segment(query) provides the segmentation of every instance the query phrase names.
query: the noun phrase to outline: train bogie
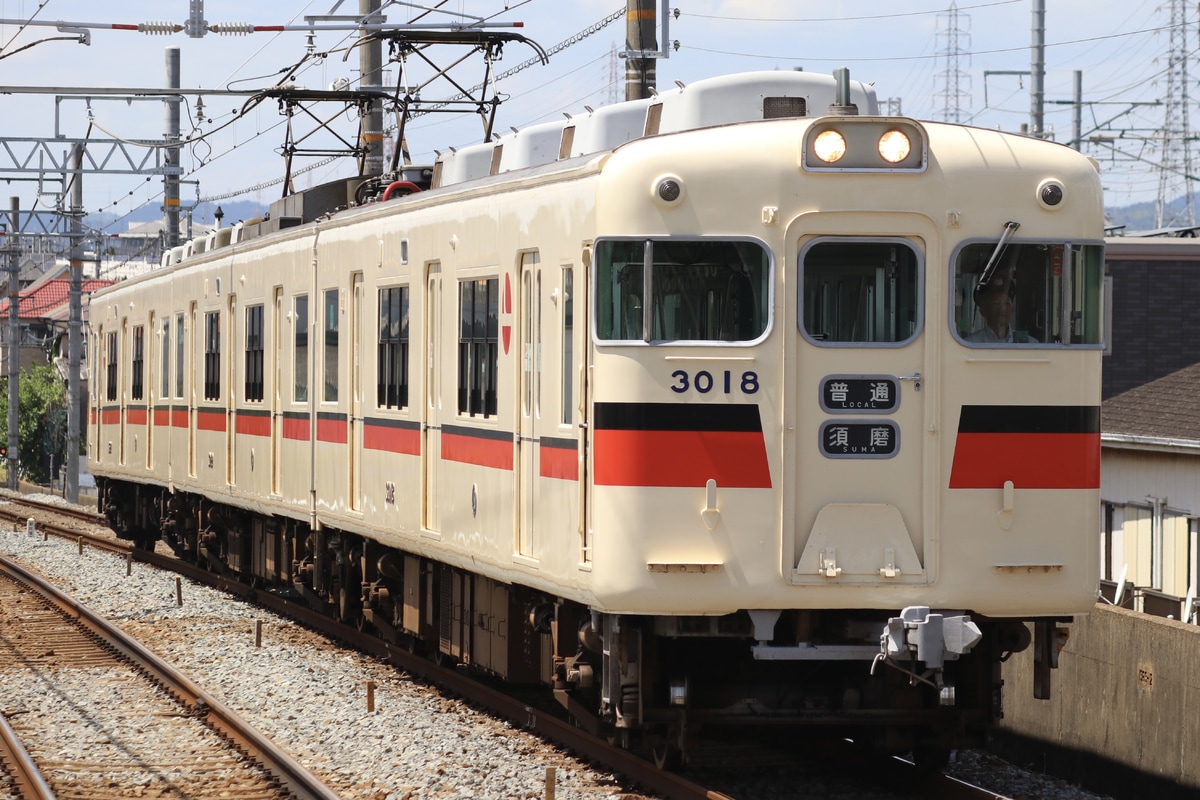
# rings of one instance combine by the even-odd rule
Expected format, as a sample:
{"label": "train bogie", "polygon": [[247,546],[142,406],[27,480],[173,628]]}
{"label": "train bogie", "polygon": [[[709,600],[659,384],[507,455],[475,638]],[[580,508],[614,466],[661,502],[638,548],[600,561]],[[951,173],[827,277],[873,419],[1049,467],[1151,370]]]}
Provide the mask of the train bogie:
{"label": "train bogie", "polygon": [[[1033,641],[1050,667],[1057,623],[1091,606],[1098,567],[1098,396],[1103,327],[1100,190],[1094,163],[1049,141],[876,115],[872,92],[857,88],[865,116],[808,116],[834,103],[833,82],[802,73],[722,79],[561,124],[559,160],[547,155],[554,126],[445,156],[428,188],[213,250],[95,295],[91,323],[102,365],[93,384],[89,454],[112,525],[144,543],[161,535],[183,554],[252,581],[279,586],[396,641],[521,682],[540,680],[589,728],[635,734],[667,750],[698,725],[762,721],[880,726],[882,738],[975,730],[998,713],[997,659]],[[715,103],[738,87],[737,103]]]}

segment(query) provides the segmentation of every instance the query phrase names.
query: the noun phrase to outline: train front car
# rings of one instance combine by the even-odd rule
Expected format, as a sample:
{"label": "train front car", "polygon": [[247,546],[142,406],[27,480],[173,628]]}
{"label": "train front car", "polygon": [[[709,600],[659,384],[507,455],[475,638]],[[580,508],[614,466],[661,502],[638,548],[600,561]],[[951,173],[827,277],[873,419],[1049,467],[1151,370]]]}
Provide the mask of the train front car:
{"label": "train front car", "polygon": [[1101,187],[1094,162],[1058,144],[991,131],[890,117],[836,114],[714,127],[639,140],[615,151],[602,170],[592,251],[590,472],[587,541],[597,605],[580,630],[585,647],[568,676],[580,690],[594,673],[596,699],[617,728],[647,731],[659,756],[686,754],[690,733],[703,727],[783,724],[848,726],[858,738],[937,759],[985,729],[999,714],[999,660],[1032,644],[1038,649],[1039,694],[1047,696],[1063,622],[1091,608],[1098,580],[1099,426],[1103,268]]}

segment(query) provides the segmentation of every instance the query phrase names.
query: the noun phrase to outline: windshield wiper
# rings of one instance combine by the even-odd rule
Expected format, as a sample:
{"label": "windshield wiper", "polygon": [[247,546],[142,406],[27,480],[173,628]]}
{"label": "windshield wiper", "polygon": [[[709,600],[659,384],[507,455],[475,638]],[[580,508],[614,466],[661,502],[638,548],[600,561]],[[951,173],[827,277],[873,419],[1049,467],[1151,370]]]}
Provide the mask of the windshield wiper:
{"label": "windshield wiper", "polygon": [[996,247],[980,275],[975,291],[979,292],[985,289],[990,281],[1008,244],[1020,226],[1017,221],[1007,221],[1005,225],[1005,229],[1002,233]]}

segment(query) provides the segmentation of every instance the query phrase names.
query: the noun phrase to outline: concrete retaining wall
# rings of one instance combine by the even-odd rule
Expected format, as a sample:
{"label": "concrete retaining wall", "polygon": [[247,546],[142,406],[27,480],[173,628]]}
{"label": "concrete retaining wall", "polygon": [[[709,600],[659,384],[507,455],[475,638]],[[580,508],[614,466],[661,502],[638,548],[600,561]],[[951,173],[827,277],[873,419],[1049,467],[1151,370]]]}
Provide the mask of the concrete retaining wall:
{"label": "concrete retaining wall", "polygon": [[1114,797],[1196,797],[1200,791],[1200,627],[1100,604],[1086,617],[1076,618],[1053,675],[1052,698],[1041,702],[1033,698],[1033,648],[1012,657],[1004,666],[1004,718],[995,738],[996,748],[1015,763],[1050,772]]}

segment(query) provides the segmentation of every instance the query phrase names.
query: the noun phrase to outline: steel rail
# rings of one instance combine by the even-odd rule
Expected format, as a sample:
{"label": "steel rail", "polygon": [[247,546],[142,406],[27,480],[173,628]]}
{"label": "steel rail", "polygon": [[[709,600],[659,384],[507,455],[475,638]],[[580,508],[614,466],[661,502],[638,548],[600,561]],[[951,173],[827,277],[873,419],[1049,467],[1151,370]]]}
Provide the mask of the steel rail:
{"label": "steel rail", "polygon": [[214,696],[206,692],[131,636],[93,612],[41,578],[8,559],[0,558],[0,570],[39,592],[62,612],[99,637],[118,652],[143,669],[214,729],[256,760],[299,800],[339,800],[338,796],[308,770]]}
{"label": "steel rail", "polygon": [[22,800],[55,800],[55,795],[47,784],[29,753],[24,748],[5,716],[0,713],[0,753],[4,753],[4,760],[10,768],[10,773]]}

